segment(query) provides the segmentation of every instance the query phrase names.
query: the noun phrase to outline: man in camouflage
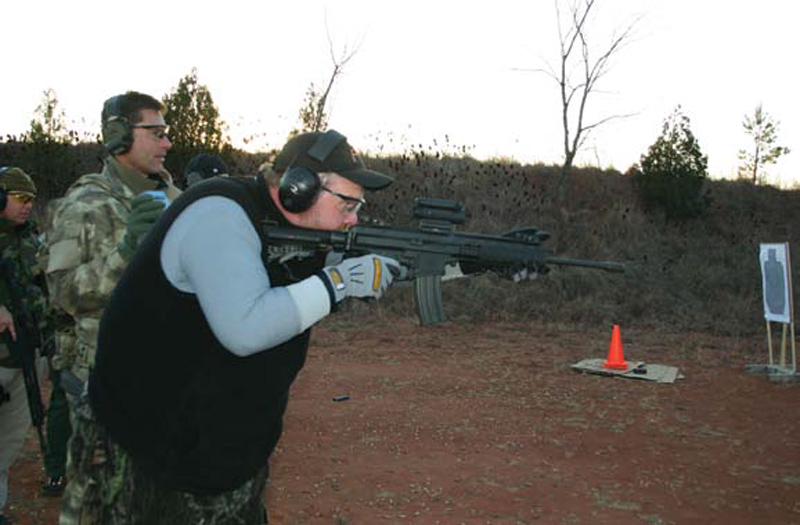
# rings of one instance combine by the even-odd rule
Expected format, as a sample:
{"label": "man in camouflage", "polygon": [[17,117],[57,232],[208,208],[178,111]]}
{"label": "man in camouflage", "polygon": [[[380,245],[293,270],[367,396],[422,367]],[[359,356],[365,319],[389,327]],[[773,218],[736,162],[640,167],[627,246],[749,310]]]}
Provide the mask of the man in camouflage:
{"label": "man in camouflage", "polygon": [[[31,421],[25,382],[20,355],[12,350],[11,345],[17,343],[21,317],[25,316],[34,323],[32,330],[37,332],[39,343],[45,329],[46,295],[43,273],[37,263],[36,257],[40,244],[36,226],[30,217],[36,192],[35,184],[24,171],[15,167],[0,168],[0,273],[0,369],[0,524],[10,523],[2,511],[7,501],[9,468],[15,461],[23,446]],[[36,365],[40,370],[39,347],[22,348],[17,345],[17,350],[33,352]]]}
{"label": "man in camouflage", "polygon": [[[73,352],[59,356],[57,361],[72,410],[73,435],[69,445],[68,482],[64,497],[60,524],[98,524],[104,489],[113,484],[112,480],[100,479],[108,469],[101,468],[105,462],[111,462],[115,468],[123,468],[125,460],[116,456],[115,450],[107,449],[96,431],[91,412],[81,400],[82,391],[93,365],[100,318],[110,294],[142,239],[164,209],[164,196],[171,201],[180,193],[164,168],[165,157],[171,145],[161,103],[151,96],[135,92],[129,92],[107,99],[102,114],[104,144],[109,154],[100,173],[85,175],[72,185],[53,210],[52,227],[47,233],[48,242],[46,271],[52,304],[75,320]],[[102,458],[94,454],[103,449]]]}
{"label": "man in camouflage", "polygon": [[48,232],[48,261],[46,271],[54,304],[75,318],[77,343],[74,355],[60,355],[61,368],[71,371],[82,383],[86,381],[94,356],[99,320],[106,302],[134,251],[138,241],[158,216],[164,204],[147,191],[163,189],[171,200],[180,193],[163,174],[165,157],[171,146],[160,102],[144,94],[130,92],[107,100],[103,110],[104,138],[109,153],[101,173],[85,175],[76,181],[58,203],[53,214],[52,230]]}

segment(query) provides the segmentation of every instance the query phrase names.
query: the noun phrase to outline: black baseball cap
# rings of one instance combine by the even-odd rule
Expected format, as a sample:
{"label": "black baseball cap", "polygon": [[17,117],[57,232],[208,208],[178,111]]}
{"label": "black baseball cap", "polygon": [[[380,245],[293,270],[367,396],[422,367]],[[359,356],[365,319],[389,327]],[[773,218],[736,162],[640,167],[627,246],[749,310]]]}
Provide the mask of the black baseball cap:
{"label": "black baseball cap", "polygon": [[348,143],[345,136],[332,129],[325,132],[310,132],[297,135],[288,141],[277,156],[273,164],[273,171],[280,173],[291,167],[299,166],[308,168],[317,173],[331,172],[348,179],[368,190],[376,190],[384,188],[394,181],[394,177],[383,173],[367,169],[363,162]]}
{"label": "black baseball cap", "polygon": [[198,154],[190,160],[185,169],[184,174],[189,184],[209,178],[228,174],[228,169],[224,162],[218,157],[214,155],[204,154]]}

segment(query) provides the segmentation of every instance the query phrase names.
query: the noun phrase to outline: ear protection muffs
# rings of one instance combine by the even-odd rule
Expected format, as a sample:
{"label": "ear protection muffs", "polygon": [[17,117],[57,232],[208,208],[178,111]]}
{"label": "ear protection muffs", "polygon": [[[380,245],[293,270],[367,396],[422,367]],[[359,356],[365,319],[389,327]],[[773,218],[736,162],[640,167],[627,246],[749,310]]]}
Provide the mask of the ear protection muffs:
{"label": "ear protection muffs", "polygon": [[4,179],[4,175],[11,167],[0,167],[0,212],[4,211],[7,205],[8,197],[7,191]]}
{"label": "ear protection muffs", "polygon": [[[298,213],[309,209],[317,199],[321,189],[321,181],[318,173],[309,168],[301,166],[290,166],[281,177],[279,188],[279,199],[282,206],[287,210],[293,213]],[[342,141],[346,140],[345,136],[334,130],[329,130],[320,136],[306,153],[311,158],[321,163],[325,162],[334,150]]]}
{"label": "ear protection muffs", "polygon": [[124,95],[117,95],[107,100],[104,105],[102,113],[102,125],[103,143],[106,150],[112,155],[118,155],[123,154],[130,150],[133,143],[133,129],[128,118],[122,115],[121,107]]}

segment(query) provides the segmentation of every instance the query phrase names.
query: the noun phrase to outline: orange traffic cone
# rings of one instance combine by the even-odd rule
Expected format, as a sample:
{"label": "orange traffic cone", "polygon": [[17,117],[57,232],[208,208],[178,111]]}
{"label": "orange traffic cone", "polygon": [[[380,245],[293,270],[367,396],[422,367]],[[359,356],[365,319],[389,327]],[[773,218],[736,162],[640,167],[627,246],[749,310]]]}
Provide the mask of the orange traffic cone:
{"label": "orange traffic cone", "polygon": [[608,357],[604,364],[604,368],[609,369],[619,369],[623,370],[627,369],[628,365],[624,358],[619,325],[613,325],[612,336]]}

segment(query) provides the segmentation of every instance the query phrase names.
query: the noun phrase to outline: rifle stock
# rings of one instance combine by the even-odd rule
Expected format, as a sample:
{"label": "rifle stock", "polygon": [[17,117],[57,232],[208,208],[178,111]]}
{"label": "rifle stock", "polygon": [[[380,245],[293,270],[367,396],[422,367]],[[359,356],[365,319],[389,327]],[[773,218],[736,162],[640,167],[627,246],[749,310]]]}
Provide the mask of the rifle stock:
{"label": "rifle stock", "polygon": [[555,257],[552,251],[540,245],[550,234],[533,229],[524,230],[509,236],[502,236],[454,231],[454,225],[463,222],[464,214],[462,205],[453,201],[431,199],[417,201],[415,215],[422,220],[418,229],[370,225],[357,225],[345,232],[324,231],[278,226],[266,222],[262,229],[265,241],[277,244],[291,244],[314,250],[333,248],[346,254],[376,253],[394,258],[409,269],[407,278],[414,279],[415,297],[421,325],[442,324],[445,320],[441,290],[441,279],[448,264],[464,263],[490,270],[520,267],[542,270],[548,265],[578,266],[614,272],[624,272],[624,266],[618,263]]}

